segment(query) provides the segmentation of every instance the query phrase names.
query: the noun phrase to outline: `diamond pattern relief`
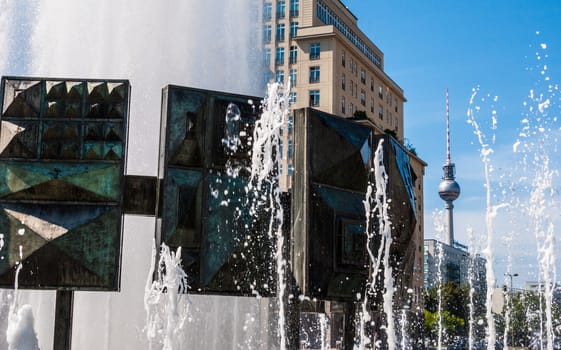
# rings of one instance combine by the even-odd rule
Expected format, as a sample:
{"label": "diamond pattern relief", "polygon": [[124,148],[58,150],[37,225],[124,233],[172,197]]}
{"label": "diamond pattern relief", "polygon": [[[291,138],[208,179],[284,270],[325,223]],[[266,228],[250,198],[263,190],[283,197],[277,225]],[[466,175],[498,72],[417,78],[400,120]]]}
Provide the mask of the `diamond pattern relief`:
{"label": "diamond pattern relief", "polygon": [[0,252],[0,286],[12,286],[16,265],[22,264],[24,268],[19,279],[19,286],[33,288],[75,288],[97,290],[118,290],[120,261],[125,149],[128,112],[129,85],[127,81],[101,81],[12,78],[3,78],[0,135],[0,231],[4,236],[5,246]]}

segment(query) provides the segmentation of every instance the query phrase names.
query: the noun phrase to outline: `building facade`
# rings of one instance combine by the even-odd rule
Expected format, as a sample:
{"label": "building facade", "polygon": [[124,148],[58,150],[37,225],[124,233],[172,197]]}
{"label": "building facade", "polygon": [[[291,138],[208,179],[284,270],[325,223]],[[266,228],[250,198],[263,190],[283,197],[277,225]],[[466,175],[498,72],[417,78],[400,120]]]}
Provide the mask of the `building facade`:
{"label": "building facade", "polygon": [[436,287],[440,284],[452,283],[463,285],[469,283],[471,270],[474,285],[482,287],[486,285],[486,260],[478,254],[469,254],[468,247],[457,242],[451,245],[432,239],[424,240],[424,287],[428,289]]}
{"label": "building facade", "polygon": [[[403,144],[404,138],[404,118],[403,107],[406,100],[403,90],[384,72],[384,53],[358,28],[358,19],[340,0],[263,0],[263,31],[265,62],[268,69],[267,81],[278,81],[291,84],[289,99],[293,109],[308,107],[345,118],[353,118],[362,123],[366,123],[377,133],[390,133]],[[425,163],[414,154],[410,152],[410,161],[414,179],[417,226],[410,245],[415,252],[415,261],[413,283],[407,290],[413,290],[411,307],[419,309],[422,305],[423,272],[423,180]],[[291,176],[295,170],[292,162],[293,156],[292,119],[282,134],[283,163],[281,173],[281,187],[287,191],[291,187]]]}

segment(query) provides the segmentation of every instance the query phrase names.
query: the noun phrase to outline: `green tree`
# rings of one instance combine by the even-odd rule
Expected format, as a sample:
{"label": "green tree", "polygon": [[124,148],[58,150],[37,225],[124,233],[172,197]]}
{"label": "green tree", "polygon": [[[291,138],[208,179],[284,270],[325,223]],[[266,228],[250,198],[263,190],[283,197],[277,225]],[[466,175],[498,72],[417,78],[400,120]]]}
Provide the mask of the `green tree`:
{"label": "green tree", "polygon": [[[449,337],[457,335],[467,335],[469,328],[470,308],[469,285],[460,285],[450,282],[443,285],[441,291],[443,319],[443,327]],[[433,325],[434,317],[436,317],[437,322],[436,326],[438,331],[438,316],[439,298],[438,287],[425,290],[424,298],[425,306],[425,327],[426,335],[434,339]],[[474,301],[474,334],[478,337],[484,334],[485,324],[480,321],[484,319],[485,309],[484,301],[485,299],[485,290],[475,290]]]}
{"label": "green tree", "polygon": [[353,115],[353,119],[356,120],[366,120],[368,119],[367,115],[365,111],[362,111],[356,110]]}
{"label": "green tree", "polygon": [[[453,336],[457,334],[460,329],[464,328],[465,322],[463,319],[452,314],[446,310],[443,310],[441,314],[442,316],[443,342],[447,343],[451,340]],[[429,337],[435,346],[438,338],[440,319],[438,311],[434,312],[429,311],[425,309],[424,311],[425,323],[425,336]]]}
{"label": "green tree", "polygon": [[[540,325],[544,332],[545,339],[545,323],[546,319],[545,312],[545,301],[539,292],[531,291],[525,291],[512,294],[511,307],[509,308],[505,307],[502,314],[504,318],[506,312],[510,312],[510,329],[508,338],[510,344],[517,346],[527,346],[531,340],[539,334],[540,330]],[[552,314],[556,326],[561,319],[561,304],[554,301],[553,306]],[[540,302],[542,307],[540,308]]]}

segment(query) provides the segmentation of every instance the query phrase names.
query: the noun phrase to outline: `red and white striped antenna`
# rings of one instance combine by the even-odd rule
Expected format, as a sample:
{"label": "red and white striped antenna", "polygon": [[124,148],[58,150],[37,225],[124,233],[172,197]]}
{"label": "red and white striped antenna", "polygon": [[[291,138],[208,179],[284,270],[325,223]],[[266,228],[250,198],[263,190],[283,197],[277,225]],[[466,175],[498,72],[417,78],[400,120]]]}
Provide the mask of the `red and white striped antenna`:
{"label": "red and white striped antenna", "polygon": [[450,140],[450,131],[449,110],[449,103],[448,88],[446,88],[446,132],[447,152],[447,163],[451,163]]}

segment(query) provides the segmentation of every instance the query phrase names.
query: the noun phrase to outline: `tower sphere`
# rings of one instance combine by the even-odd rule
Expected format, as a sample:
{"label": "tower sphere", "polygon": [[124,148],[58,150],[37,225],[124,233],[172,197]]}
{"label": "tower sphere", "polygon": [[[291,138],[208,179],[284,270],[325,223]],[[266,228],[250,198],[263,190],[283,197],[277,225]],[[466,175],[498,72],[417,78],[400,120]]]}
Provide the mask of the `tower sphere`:
{"label": "tower sphere", "polygon": [[452,179],[444,179],[439,185],[438,190],[440,198],[447,202],[456,200],[459,197],[460,193],[460,187],[458,183],[454,180]]}

